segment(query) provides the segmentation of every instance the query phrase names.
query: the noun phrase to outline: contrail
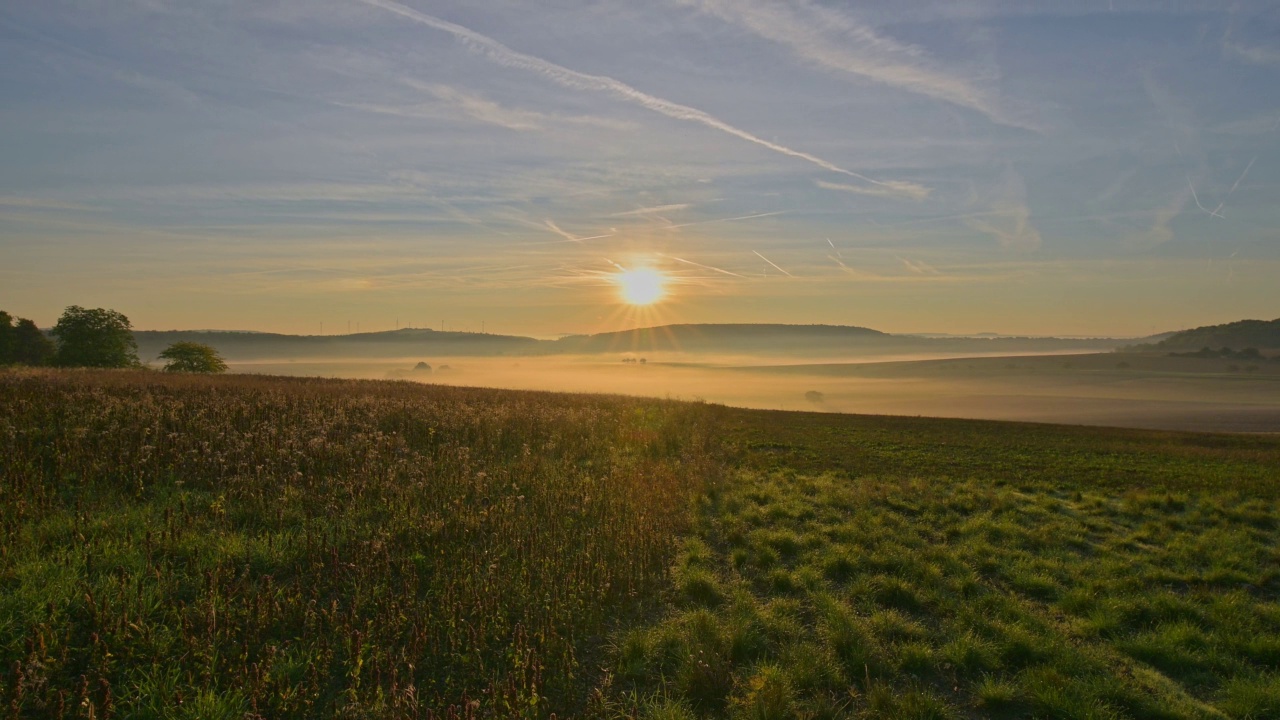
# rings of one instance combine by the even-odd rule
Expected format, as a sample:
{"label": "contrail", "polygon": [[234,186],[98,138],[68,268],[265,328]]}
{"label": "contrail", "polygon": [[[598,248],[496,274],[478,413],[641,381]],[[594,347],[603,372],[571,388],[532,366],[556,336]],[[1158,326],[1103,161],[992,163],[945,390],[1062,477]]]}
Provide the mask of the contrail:
{"label": "contrail", "polygon": [[782,210],[732,217],[689,222],[678,224],[672,224],[665,228],[669,230],[704,224],[752,219],[790,213],[792,211]]}
{"label": "contrail", "polygon": [[782,268],[758,252],[759,251],[751,251],[767,263],[785,275],[789,277],[795,277],[793,275]]}
{"label": "contrail", "polygon": [[1193,199],[1198,208],[1212,216],[1223,218],[1216,210],[1210,210],[1203,205],[1199,200],[1193,184],[1192,184],[1189,176],[1188,174],[1187,180]]}
{"label": "contrail", "polygon": [[726,270],[712,266],[702,264],[678,257],[663,254],[662,256],[679,262],[709,270],[731,276],[746,279],[742,275]]}
{"label": "contrail", "polygon": [[828,258],[832,260],[841,268],[851,275],[858,276],[858,273],[857,273],[846,265],[839,257],[831,256],[829,254]]}
{"label": "contrail", "polygon": [[1245,168],[1229,190],[1227,195],[1230,196],[1244,179],[1247,175],[1254,163],[1256,162],[1257,156],[1255,155],[1246,166]]}
{"label": "contrail", "polygon": [[1234,192],[1247,175],[1257,158],[1256,154],[1246,166],[1240,175],[1223,198],[1214,212],[1216,214],[1224,206],[1226,201]]}
{"label": "contrail", "polygon": [[588,237],[577,237],[568,232],[563,230],[551,220],[547,219],[544,224],[553,232],[569,241],[577,243],[581,243],[587,240],[601,239],[611,237],[612,234],[592,236]]}
{"label": "contrail", "polygon": [[364,3],[402,16],[414,21],[448,33],[462,40],[467,46],[503,66],[535,72],[568,88],[603,92],[674,119],[698,123],[787,156],[803,160],[829,171],[855,178],[874,185],[913,195],[927,193],[927,189],[913,183],[885,182],[845,169],[817,156],[766,140],[727,123],[703,111],[648,94],[611,77],[587,74],[511,49],[498,41],[457,24],[426,14],[389,0],[358,0]]}
{"label": "contrail", "polygon": [[690,203],[679,203],[650,207],[640,208],[628,211],[615,213],[608,217],[627,217],[681,210],[691,207]]}

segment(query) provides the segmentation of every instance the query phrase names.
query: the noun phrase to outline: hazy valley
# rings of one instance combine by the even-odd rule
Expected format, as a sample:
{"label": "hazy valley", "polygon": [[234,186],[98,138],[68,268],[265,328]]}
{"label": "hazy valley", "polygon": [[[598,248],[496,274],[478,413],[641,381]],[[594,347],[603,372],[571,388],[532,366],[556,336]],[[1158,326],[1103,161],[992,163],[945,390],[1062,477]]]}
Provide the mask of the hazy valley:
{"label": "hazy valley", "polygon": [[[223,349],[234,372],[402,380],[443,384],[694,399],[749,408],[1014,420],[1189,430],[1280,432],[1280,365],[1271,349],[1255,358],[1169,356],[1202,338],[1203,331],[1182,341],[1176,332],[1144,339],[978,338],[891,335],[861,328],[743,325],[739,326],[683,326],[553,340],[415,330],[352,336],[268,336],[212,333],[199,336]],[[173,336],[139,333],[143,356],[153,343]],[[1222,342],[1271,338],[1219,334]],[[413,370],[421,362],[431,369]]]}

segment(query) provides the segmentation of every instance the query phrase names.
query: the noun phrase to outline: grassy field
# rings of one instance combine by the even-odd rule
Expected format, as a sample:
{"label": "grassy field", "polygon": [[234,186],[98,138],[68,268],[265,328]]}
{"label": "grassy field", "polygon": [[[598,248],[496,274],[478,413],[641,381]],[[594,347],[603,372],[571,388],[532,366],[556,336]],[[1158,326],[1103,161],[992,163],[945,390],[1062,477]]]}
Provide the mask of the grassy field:
{"label": "grassy field", "polygon": [[699,532],[686,540],[675,566],[673,607],[661,622],[633,629],[617,639],[617,679],[653,717],[792,717],[949,718],[976,717],[1111,718],[1280,717],[1280,531],[1280,444],[1269,439],[975,422],[758,413],[733,417],[726,433],[740,450],[735,474],[705,497],[699,508]]}
{"label": "grassy field", "polygon": [[599,677],[605,633],[654,606],[666,581],[673,545],[686,528],[693,497],[718,471],[709,450],[706,408],[670,402],[425,387],[411,384],[242,377],[206,378],[135,372],[13,372],[0,375],[0,705],[17,717],[245,717],[545,716],[548,707],[565,712],[580,708]]}
{"label": "grassy field", "polygon": [[988,422],[754,411],[656,400],[466,389],[400,383],[240,377],[178,377],[152,372],[25,372],[0,373],[0,711],[15,717],[642,717],[1085,718],[1280,717],[1280,439]]}

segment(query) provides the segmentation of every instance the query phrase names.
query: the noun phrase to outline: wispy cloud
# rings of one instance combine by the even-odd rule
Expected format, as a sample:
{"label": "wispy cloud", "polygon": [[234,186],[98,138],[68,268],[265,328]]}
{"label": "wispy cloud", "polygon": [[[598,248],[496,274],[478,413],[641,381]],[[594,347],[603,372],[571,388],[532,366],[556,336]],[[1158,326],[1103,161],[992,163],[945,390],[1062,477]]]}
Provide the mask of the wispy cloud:
{"label": "wispy cloud", "polygon": [[876,197],[899,197],[917,200],[922,200],[928,197],[931,192],[930,188],[914,183],[903,181],[887,181],[885,186],[852,185],[844,183],[833,183],[816,179],[815,183],[819,188]]}
{"label": "wispy cloud", "polygon": [[1259,46],[1250,46],[1235,42],[1226,42],[1223,47],[1227,52],[1250,64],[1272,66],[1280,65],[1280,50]]}
{"label": "wispy cloud", "polygon": [[662,257],[688,265],[712,271],[717,273],[742,279],[745,279],[744,276],[725,269],[700,263],[683,258],[675,256],[663,254],[658,254]]}
{"label": "wispy cloud", "polygon": [[1145,250],[1160,246],[1172,240],[1174,236],[1171,226],[1171,222],[1182,213],[1188,202],[1193,197],[1189,185],[1176,194],[1174,198],[1166,205],[1155,210],[1151,227],[1127,239],[1125,244],[1132,248]]}
{"label": "wispy cloud", "polygon": [[496,40],[459,25],[421,12],[389,0],[359,0],[366,4],[386,10],[455,36],[470,48],[502,66],[534,72],[563,86],[579,90],[601,92],[671,118],[695,123],[712,128],[783,155],[803,160],[828,171],[852,177],[872,185],[889,188],[895,187],[892,181],[886,182],[846,169],[820,157],[757,136],[717,118],[701,110],[648,94],[611,77],[583,73],[512,49]]}
{"label": "wispy cloud", "polygon": [[928,264],[919,260],[913,261],[906,258],[898,258],[906,269],[911,272],[918,275],[941,275],[939,271]]}
{"label": "wispy cloud", "polygon": [[581,243],[589,240],[604,239],[602,238],[612,237],[614,233],[603,234],[586,237],[577,236],[562,229],[554,222],[550,219],[546,219],[544,225],[555,234],[561,236],[567,241],[575,243]]}
{"label": "wispy cloud", "polygon": [[59,210],[89,212],[105,211],[104,208],[48,199],[24,197],[0,196],[0,208],[7,207],[14,207],[26,209],[45,210]]}
{"label": "wispy cloud", "polygon": [[1022,177],[1010,165],[991,189],[987,200],[989,211],[981,216],[973,214],[963,220],[972,229],[989,234],[998,240],[1003,247],[1016,250],[1036,250],[1042,245],[1042,239],[1038,230],[1030,221],[1031,213],[1026,201],[1026,186]]}
{"label": "wispy cloud", "polygon": [[624,217],[637,216],[678,211],[690,208],[692,204],[686,203],[677,203],[636,209],[612,214],[610,217]]}
{"label": "wispy cloud", "polygon": [[158,94],[185,105],[194,106],[200,104],[200,97],[182,84],[139,72],[123,65],[117,61],[99,54],[93,53],[34,29],[0,17],[0,25],[10,28],[38,42],[59,52],[59,60],[72,60],[80,71],[97,75],[104,75],[117,82]]}
{"label": "wispy cloud", "polygon": [[1231,120],[1209,128],[1212,133],[1241,136],[1253,136],[1269,134],[1280,130],[1280,113],[1272,111],[1261,114]]}
{"label": "wispy cloud", "polygon": [[449,85],[424,83],[406,78],[405,84],[432,97],[437,102],[398,104],[333,101],[336,106],[399,117],[433,120],[452,114],[459,113],[475,121],[516,131],[543,131],[559,125],[588,125],[622,131],[634,129],[634,125],[621,120],[583,115],[573,116],[553,114],[507,106],[475,93]]}
{"label": "wispy cloud", "polygon": [[669,225],[665,229],[674,230],[690,226],[747,220],[787,214],[792,211],[780,210],[782,211],[775,211],[756,213],[739,216],[709,219]]}
{"label": "wispy cloud", "polygon": [[1029,126],[1002,110],[989,92],[970,79],[942,70],[918,47],[901,43],[838,11],[802,0],[790,2],[763,2],[759,0],[675,0],[680,3],[744,28],[758,36],[782,45],[800,58],[821,68],[873,81],[975,110],[997,123],[1024,128]]}
{"label": "wispy cloud", "polygon": [[540,130],[548,117],[538,112],[506,107],[479,95],[467,92],[451,86],[437,84],[430,85],[409,81],[413,86],[460,110],[468,116],[482,122],[514,130]]}

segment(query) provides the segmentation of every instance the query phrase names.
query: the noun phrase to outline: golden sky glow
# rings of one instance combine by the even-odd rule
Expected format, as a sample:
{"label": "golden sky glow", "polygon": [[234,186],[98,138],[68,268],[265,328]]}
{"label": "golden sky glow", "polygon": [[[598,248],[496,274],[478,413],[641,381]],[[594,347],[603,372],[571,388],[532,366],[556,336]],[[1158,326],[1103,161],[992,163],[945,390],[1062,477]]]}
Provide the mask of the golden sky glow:
{"label": "golden sky glow", "polygon": [[618,286],[621,298],[629,305],[650,305],[661,300],[665,294],[666,277],[660,272],[652,268],[640,267],[621,271],[613,277]]}
{"label": "golden sky glow", "polygon": [[502,3],[493,8],[440,0],[248,0],[90,3],[50,0],[7,4],[0,27],[0,90],[5,98],[0,149],[0,308],[49,327],[67,305],[117,308],[139,329],[214,328],[313,334],[423,327],[554,337],[661,322],[842,324],[899,332],[1107,335],[1126,336],[1275,315],[1280,303],[1280,129],[1275,78],[1280,65],[1280,17],[1266,0],[1213,4],[1000,2],[831,3],[802,0],[694,0],[666,3]]}

